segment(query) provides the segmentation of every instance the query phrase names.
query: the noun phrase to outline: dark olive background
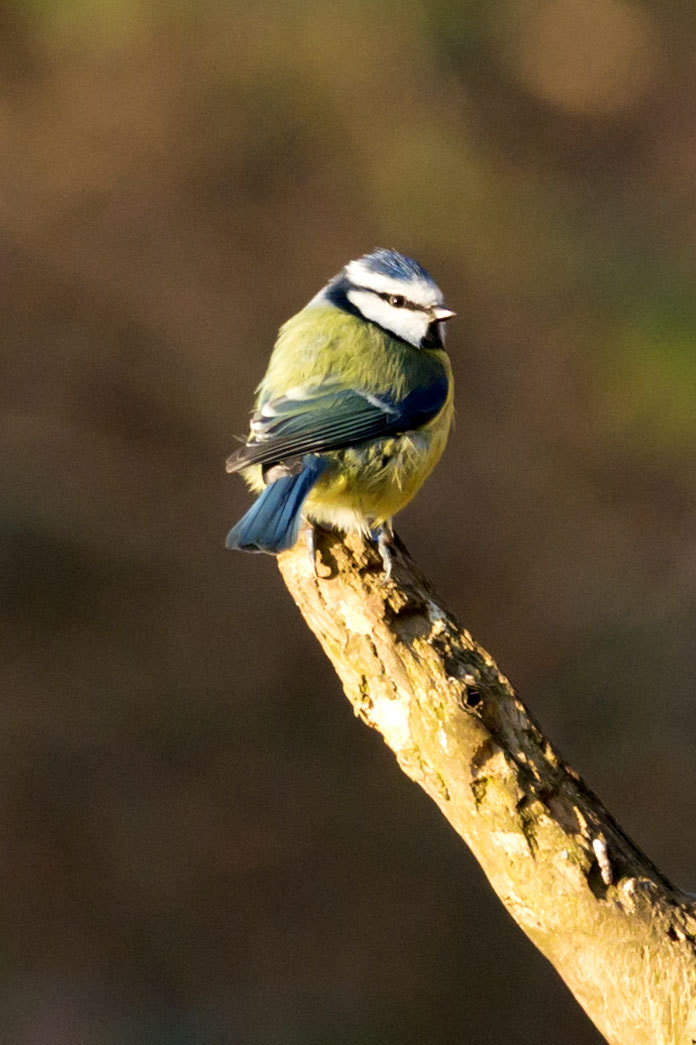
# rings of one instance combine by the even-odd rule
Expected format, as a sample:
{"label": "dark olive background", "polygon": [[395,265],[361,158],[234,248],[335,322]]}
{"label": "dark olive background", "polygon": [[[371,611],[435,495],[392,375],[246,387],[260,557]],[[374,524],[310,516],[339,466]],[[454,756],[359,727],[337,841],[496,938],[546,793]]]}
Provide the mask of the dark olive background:
{"label": "dark olive background", "polygon": [[601,1040],[555,974],[502,910],[466,849],[377,738],[354,719],[331,670],[298,616],[271,558],[226,553],[223,536],[250,503],[241,481],[224,476],[224,456],[236,446],[278,326],[350,258],[383,244],[412,253],[433,272],[458,314],[448,333],[457,386],[457,427],[435,476],[398,522],[401,535],[459,617],[493,653],[553,739],[649,855],[684,888],[695,888],[696,337],[696,10],[690,1],[570,0],[252,3],[199,0],[3,0],[0,4],[0,268],[2,279],[0,574],[0,972],[0,1037],[14,1045],[489,1045],[591,1044]]}

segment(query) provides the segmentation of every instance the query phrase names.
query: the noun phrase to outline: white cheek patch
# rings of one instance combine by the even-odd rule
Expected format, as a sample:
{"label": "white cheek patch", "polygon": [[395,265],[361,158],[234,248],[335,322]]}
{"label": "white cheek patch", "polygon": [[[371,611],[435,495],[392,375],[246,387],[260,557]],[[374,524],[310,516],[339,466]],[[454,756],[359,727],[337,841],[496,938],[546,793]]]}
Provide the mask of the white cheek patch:
{"label": "white cheek patch", "polygon": [[347,293],[348,299],[360,312],[367,319],[372,321],[418,348],[422,339],[426,336],[429,324],[429,317],[424,313],[407,308],[396,308],[375,293],[351,288]]}

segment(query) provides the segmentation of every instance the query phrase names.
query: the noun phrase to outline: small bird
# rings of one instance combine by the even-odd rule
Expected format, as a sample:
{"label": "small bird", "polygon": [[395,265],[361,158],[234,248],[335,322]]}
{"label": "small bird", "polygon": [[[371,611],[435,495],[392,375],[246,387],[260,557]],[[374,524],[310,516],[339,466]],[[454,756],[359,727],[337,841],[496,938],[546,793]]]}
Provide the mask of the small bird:
{"label": "small bird", "polygon": [[377,543],[387,580],[391,572],[392,517],[414,496],[443,453],[453,416],[453,377],[444,345],[444,324],[456,314],[444,304],[442,292],[421,264],[392,249],[379,249],[350,262],[308,304],[281,327],[265,376],[259,387],[247,442],[227,459],[227,472],[242,472],[249,486],[261,495],[226,537],[227,548],[276,554],[295,545],[303,518],[308,523],[307,540],[312,564],[316,563],[314,523],[347,532],[360,531]]}

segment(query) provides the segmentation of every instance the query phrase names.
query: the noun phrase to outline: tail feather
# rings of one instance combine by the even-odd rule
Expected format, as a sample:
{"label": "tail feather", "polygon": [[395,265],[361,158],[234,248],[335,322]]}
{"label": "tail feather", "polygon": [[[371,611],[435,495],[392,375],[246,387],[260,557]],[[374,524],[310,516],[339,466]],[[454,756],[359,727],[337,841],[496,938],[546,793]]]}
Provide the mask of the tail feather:
{"label": "tail feather", "polygon": [[264,552],[274,554],[292,547],[297,540],[301,519],[301,508],[310,490],[324,470],[327,462],[316,456],[307,456],[302,471],[295,475],[282,476],[268,485],[245,515],[229,532],[225,544],[228,549]]}

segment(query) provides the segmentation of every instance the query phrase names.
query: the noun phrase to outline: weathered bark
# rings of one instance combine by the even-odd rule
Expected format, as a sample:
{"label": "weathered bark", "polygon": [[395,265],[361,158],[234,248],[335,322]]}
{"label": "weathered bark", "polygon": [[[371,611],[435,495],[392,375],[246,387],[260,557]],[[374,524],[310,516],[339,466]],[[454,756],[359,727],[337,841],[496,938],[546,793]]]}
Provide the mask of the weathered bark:
{"label": "weathered bark", "polygon": [[434,593],[402,548],[396,553],[393,580],[383,585],[380,560],[360,538],[321,534],[321,572],[329,576],[314,577],[303,543],[279,558],[280,569],[291,594],[334,665],[357,715],[382,733],[404,772],[423,787],[469,846],[510,914],[556,969],[597,1027],[611,1045],[689,1045],[696,1040],[696,909],[635,846],[574,771],[562,762],[492,659],[437,602]]}

